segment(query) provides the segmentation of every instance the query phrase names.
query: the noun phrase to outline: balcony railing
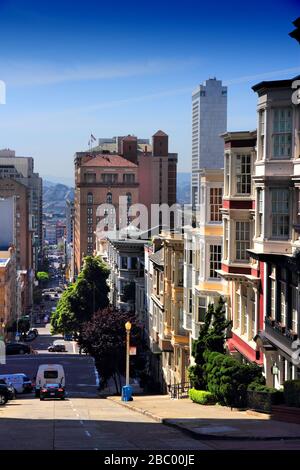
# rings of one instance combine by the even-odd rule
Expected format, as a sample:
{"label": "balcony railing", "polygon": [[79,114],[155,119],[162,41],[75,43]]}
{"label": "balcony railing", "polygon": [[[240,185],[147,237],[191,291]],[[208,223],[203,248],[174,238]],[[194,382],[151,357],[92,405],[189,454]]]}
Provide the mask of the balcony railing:
{"label": "balcony railing", "polygon": [[299,336],[298,334],[287,327],[287,326],[280,322],[267,316],[266,315],[265,320],[266,331],[277,336],[278,340],[280,338],[285,343],[290,346],[291,342],[295,341]]}

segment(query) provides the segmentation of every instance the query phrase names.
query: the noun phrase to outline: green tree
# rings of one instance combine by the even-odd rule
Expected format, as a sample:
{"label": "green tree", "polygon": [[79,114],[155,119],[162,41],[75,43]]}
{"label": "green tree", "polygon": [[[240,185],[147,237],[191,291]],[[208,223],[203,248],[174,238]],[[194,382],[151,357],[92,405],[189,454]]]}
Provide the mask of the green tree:
{"label": "green tree", "polygon": [[221,296],[217,305],[209,304],[204,320],[204,323],[200,330],[198,339],[193,342],[192,347],[192,354],[195,360],[195,365],[189,368],[189,377],[193,387],[197,389],[206,389],[206,379],[204,366],[205,362],[204,352],[208,351],[217,352],[224,354],[225,350],[226,331],[232,322],[226,320],[225,311],[225,304],[223,299]]}
{"label": "green tree", "polygon": [[49,275],[48,273],[44,271],[41,271],[36,273],[36,277],[39,282],[42,286],[46,284],[45,283],[49,280]]}
{"label": "green tree", "polygon": [[68,333],[80,331],[82,324],[90,320],[93,314],[100,309],[106,308],[109,302],[108,297],[108,293],[109,289],[107,283],[107,279],[109,274],[109,270],[107,266],[100,257],[95,257],[89,256],[84,259],[83,267],[77,279],[62,295],[57,305],[56,311],[52,314],[51,321],[52,333]]}

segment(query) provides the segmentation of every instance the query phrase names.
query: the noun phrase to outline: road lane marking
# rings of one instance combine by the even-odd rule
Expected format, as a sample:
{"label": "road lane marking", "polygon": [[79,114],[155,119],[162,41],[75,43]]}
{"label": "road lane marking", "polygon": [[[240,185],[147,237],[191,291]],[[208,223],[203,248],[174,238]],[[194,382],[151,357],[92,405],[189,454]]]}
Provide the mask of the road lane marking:
{"label": "road lane marking", "polygon": [[89,431],[85,430],[85,433],[87,437],[91,437],[91,433],[90,435]]}

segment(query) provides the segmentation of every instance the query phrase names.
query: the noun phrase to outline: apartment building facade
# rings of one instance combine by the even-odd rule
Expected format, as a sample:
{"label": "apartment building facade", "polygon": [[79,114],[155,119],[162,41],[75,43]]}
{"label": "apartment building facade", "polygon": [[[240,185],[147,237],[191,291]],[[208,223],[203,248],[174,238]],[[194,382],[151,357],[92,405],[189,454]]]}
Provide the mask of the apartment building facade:
{"label": "apartment building facade", "polygon": [[184,302],[183,311],[184,327],[189,334],[191,351],[192,341],[198,338],[201,326],[204,322],[205,314],[210,303],[217,303],[220,297],[226,293],[225,284],[218,271],[221,267],[223,234],[221,209],[222,209],[223,186],[224,174],[222,169],[204,169],[198,173],[200,194],[199,208],[195,227],[187,226],[184,229]]}
{"label": "apartment building facade", "polygon": [[0,180],[0,205],[3,216],[1,225],[0,248],[6,250],[11,246],[15,246],[16,269],[23,272],[25,280],[25,291],[23,307],[25,311],[32,306],[32,298],[34,271],[33,258],[33,244],[32,240],[34,235],[34,231],[31,225],[32,219],[30,216],[30,196],[28,187],[21,183],[13,179],[4,178]]}
{"label": "apartment building facade", "polygon": [[0,251],[0,330],[2,338],[7,339],[7,328],[12,325],[13,321],[16,320],[17,314],[16,308],[17,290],[16,284],[17,280],[15,249],[11,246],[8,250]]}
{"label": "apartment building facade", "polygon": [[163,231],[160,235],[154,238],[153,243],[145,246],[145,280],[147,313],[147,322],[146,329],[149,339],[149,344],[152,354],[152,365],[153,375],[160,384],[162,391],[166,392],[171,385],[187,381],[187,370],[189,363],[189,337],[183,326],[183,237],[181,233]]}
{"label": "apartment building facade", "polygon": [[236,356],[240,361],[263,363],[263,356],[257,348],[255,337],[263,326],[262,316],[260,307],[263,294],[260,283],[260,271],[264,267],[250,259],[248,250],[253,247],[253,241],[255,222],[255,199],[253,179],[254,167],[256,156],[256,131],[236,131],[223,134],[225,149],[224,172],[224,191],[222,212],[223,216],[223,244],[222,267],[218,272],[227,284],[227,315],[232,323],[231,337],[227,342],[227,347],[230,353]]}
{"label": "apartment building facade", "polygon": [[[108,283],[110,288],[109,295],[109,299],[112,306],[118,310],[129,311],[134,311],[135,307],[137,289],[136,282],[138,285],[144,282],[144,241],[129,239],[117,240],[107,239],[107,255],[105,260],[110,269],[110,273]],[[124,298],[124,295],[126,286],[130,286],[132,295],[132,298]],[[141,314],[137,311],[137,317]],[[140,298],[138,298],[138,302],[140,302]]]}
{"label": "apartment building facade", "polygon": [[293,102],[294,82],[300,78],[299,76],[292,79],[262,82],[252,87],[258,96],[257,114],[258,118],[257,153],[253,178],[255,197],[255,225],[253,243],[250,253],[252,261],[264,267],[260,271],[260,281],[264,295],[261,304],[261,311],[264,324],[256,339],[257,345],[264,354],[264,367],[268,385],[279,388],[286,380],[300,378],[299,355],[300,313],[299,295],[300,267],[299,259],[300,233],[299,191],[300,187],[300,143],[299,139],[300,119],[299,103]]}
{"label": "apartment building facade", "polygon": [[33,266],[36,271],[43,256],[43,238],[42,215],[43,186],[41,177],[34,170],[34,159],[31,157],[16,156],[15,151],[8,149],[0,150],[0,181],[5,180],[13,180],[24,185],[28,188],[29,200],[29,216],[31,220],[29,223],[33,230],[32,242],[33,246]]}
{"label": "apartment building facade", "polygon": [[[103,231],[113,230],[118,230],[120,224],[126,226],[130,221],[128,218],[128,210],[131,205],[137,203],[139,198],[138,165],[119,155],[110,155],[106,154],[98,155],[94,155],[84,152],[80,152],[75,155],[75,190],[74,213],[74,242],[75,274],[79,273],[81,266],[83,257],[87,255],[92,255],[96,248],[96,230],[101,225]],[[120,196],[125,199],[126,213],[122,215],[119,210],[120,206]],[[101,206],[101,210],[97,212],[98,206]]]}

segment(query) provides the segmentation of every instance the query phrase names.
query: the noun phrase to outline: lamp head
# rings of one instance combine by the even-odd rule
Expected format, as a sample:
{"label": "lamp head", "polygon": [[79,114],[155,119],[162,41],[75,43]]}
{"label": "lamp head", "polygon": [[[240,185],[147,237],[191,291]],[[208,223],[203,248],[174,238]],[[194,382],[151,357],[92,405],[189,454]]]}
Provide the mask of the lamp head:
{"label": "lamp head", "polygon": [[125,324],[125,327],[126,331],[130,331],[131,330],[131,326],[132,326],[130,322],[131,321],[127,321]]}

